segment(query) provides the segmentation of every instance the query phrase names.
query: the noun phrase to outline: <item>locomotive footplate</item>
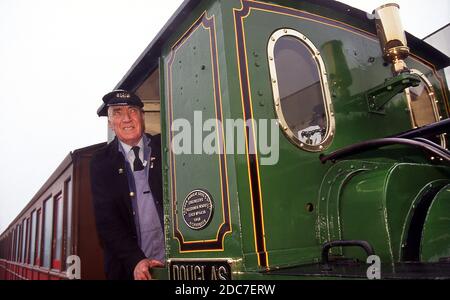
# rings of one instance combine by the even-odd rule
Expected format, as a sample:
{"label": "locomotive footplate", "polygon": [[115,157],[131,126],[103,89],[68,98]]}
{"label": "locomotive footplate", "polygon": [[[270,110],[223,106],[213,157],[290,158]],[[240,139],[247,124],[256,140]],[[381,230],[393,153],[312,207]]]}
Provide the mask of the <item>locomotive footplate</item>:
{"label": "locomotive footplate", "polygon": [[[265,274],[269,275],[292,276],[298,276],[299,279],[304,278],[308,278],[313,279],[323,277],[338,279],[367,279],[367,273],[369,265],[364,263],[351,262],[350,260],[331,263],[331,269],[324,270],[322,264],[311,264],[270,271]],[[406,279],[410,280],[425,279],[429,280],[438,279],[450,279],[450,263],[443,258],[441,262],[426,263],[418,262],[405,262],[390,264],[381,264],[380,271],[381,279],[386,279],[390,280],[397,279]]]}
{"label": "locomotive footplate", "polygon": [[169,269],[169,279],[172,280],[232,280],[231,260],[227,259],[172,259],[168,261]]}

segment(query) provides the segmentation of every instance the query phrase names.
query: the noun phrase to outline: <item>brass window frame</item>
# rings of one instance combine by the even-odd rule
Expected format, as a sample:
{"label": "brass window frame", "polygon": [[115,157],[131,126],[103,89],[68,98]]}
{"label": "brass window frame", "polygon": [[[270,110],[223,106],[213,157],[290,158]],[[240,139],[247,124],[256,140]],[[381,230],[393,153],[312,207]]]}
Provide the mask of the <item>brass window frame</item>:
{"label": "brass window frame", "polygon": [[[439,122],[442,118],[439,112],[439,109],[437,105],[438,101],[435,95],[435,91],[433,86],[426,76],[423,73],[416,69],[409,69],[410,73],[419,76],[424,84],[431,101],[435,122]],[[404,92],[406,97],[412,126],[414,130],[419,127],[415,120],[413,113],[411,96],[410,92],[410,88],[406,88]],[[445,148],[447,147],[446,142],[444,135],[440,135],[441,146]]]}
{"label": "brass window frame", "polygon": [[[297,146],[301,149],[310,152],[320,152],[326,149],[331,143],[335,134],[336,128],[334,114],[332,106],[331,97],[325,65],[320,52],[311,41],[303,34],[295,30],[288,28],[282,28],[277,30],[270,36],[267,48],[269,67],[270,72],[275,110],[278,120],[278,124],[283,132],[293,144]],[[318,70],[322,93],[326,118],[326,133],[324,138],[319,145],[309,145],[302,142],[292,130],[288,126],[282,111],[280,95],[278,83],[278,78],[276,70],[274,51],[277,41],[284,36],[291,36],[296,38],[312,53],[312,57],[316,64]]]}

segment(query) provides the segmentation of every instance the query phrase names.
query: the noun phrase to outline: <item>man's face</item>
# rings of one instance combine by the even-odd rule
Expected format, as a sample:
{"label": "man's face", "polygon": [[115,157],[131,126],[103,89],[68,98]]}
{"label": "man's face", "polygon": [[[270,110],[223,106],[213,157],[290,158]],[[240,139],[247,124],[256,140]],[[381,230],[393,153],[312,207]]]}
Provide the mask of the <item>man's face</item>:
{"label": "man's face", "polygon": [[109,114],[109,124],[110,128],[114,131],[119,140],[131,146],[137,145],[144,131],[144,120],[142,111],[138,107],[130,106],[113,106],[108,109],[111,110]]}

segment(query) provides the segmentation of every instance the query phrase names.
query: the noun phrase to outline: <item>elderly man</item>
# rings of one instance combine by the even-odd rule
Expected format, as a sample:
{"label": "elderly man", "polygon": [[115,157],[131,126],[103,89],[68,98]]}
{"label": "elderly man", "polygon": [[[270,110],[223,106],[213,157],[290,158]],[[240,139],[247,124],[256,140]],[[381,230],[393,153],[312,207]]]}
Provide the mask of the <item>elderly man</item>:
{"label": "elderly man", "polygon": [[151,279],[150,268],[161,267],[164,260],[164,243],[160,147],[160,135],[152,136],[144,133],[145,128],[143,108],[143,104],[137,95],[123,90],[116,90],[102,97],[105,105],[99,116],[108,116],[108,123],[116,136],[114,140],[94,155],[91,162],[91,185],[97,229],[104,252],[105,264],[105,271],[108,279],[127,279],[146,280]]}

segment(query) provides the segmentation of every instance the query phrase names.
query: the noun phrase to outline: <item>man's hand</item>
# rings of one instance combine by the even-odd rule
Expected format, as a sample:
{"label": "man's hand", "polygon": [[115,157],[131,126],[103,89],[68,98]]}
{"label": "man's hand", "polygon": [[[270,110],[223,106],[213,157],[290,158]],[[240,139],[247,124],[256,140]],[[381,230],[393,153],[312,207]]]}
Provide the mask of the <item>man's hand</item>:
{"label": "man's hand", "polygon": [[142,259],[136,266],[134,270],[134,279],[137,280],[151,280],[152,278],[149,271],[151,268],[158,267],[162,267],[165,265],[159,261],[155,260],[147,259]]}

